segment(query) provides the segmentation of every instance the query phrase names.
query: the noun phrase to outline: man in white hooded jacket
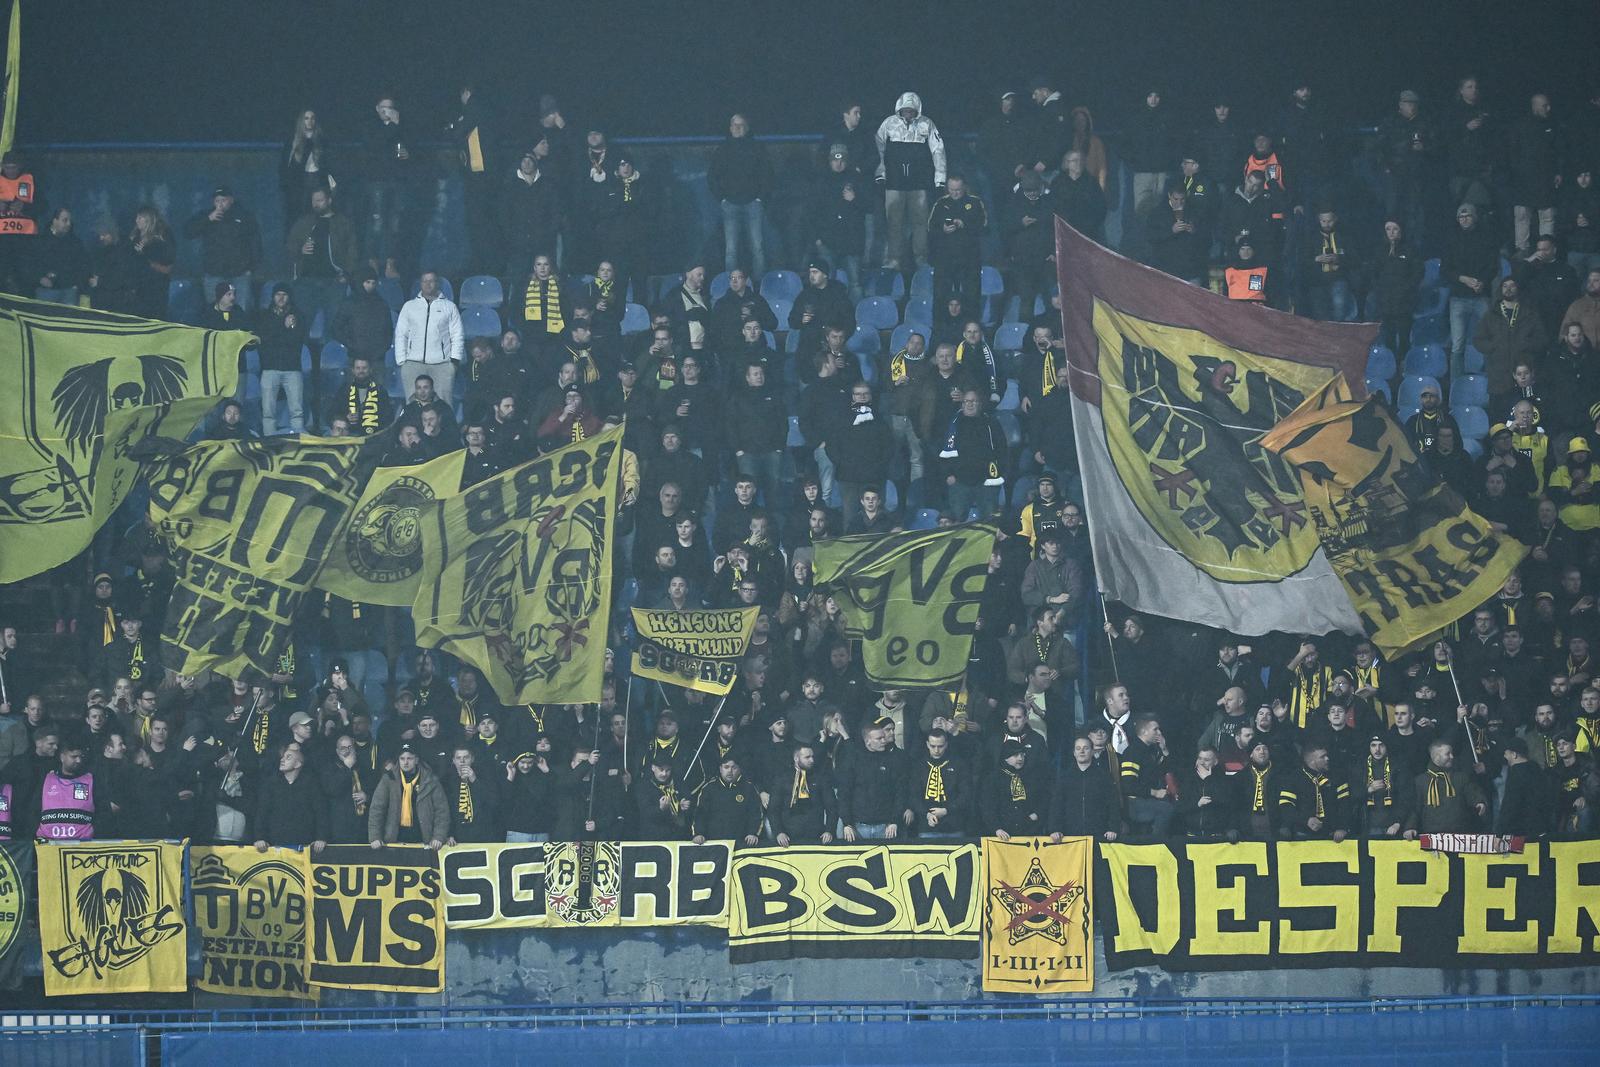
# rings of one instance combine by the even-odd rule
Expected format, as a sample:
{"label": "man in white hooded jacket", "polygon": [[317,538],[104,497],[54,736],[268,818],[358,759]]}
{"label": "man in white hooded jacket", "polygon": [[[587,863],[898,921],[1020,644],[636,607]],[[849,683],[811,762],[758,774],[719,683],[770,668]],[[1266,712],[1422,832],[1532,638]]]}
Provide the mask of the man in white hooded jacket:
{"label": "man in white hooded jacket", "polygon": [[876,143],[880,158],[875,177],[884,189],[887,224],[885,269],[911,269],[910,258],[918,269],[927,263],[927,230],[929,211],[929,192],[946,184],[946,157],[943,141],[935,124],[922,113],[922,102],[917,93],[905,91],[897,100],[895,113],[886,118],[877,129]]}

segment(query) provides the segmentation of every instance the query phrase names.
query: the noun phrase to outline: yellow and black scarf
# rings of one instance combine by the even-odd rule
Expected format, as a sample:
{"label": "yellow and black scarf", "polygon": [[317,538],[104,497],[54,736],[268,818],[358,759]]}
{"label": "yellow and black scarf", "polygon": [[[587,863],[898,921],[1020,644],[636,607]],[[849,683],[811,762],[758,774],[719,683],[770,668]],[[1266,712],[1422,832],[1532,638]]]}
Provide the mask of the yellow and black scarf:
{"label": "yellow and black scarf", "polygon": [[115,611],[108,601],[102,608],[102,635],[101,648],[109,645],[116,639],[118,631]]}
{"label": "yellow and black scarf", "polygon": [[459,705],[459,712],[458,723],[464,730],[475,731],[477,724],[477,717],[476,708],[479,697],[468,698],[458,697]]}
{"label": "yellow and black scarf", "polygon": [[468,782],[463,779],[459,783],[456,811],[462,823],[469,824],[473,822],[475,812],[471,790]]}
{"label": "yellow and black scarf", "polygon": [[420,769],[408,778],[404,772],[400,772],[399,777],[401,785],[401,800],[399,816],[399,826],[404,827],[410,827],[415,825],[415,795],[416,787],[420,779]]}
{"label": "yellow and black scarf", "polygon": [[801,800],[810,799],[812,795],[807,770],[797,767],[792,785],[789,805],[792,809]]}
{"label": "yellow and black scarf", "polygon": [[[359,773],[352,768],[351,772],[352,782],[352,798],[357,793],[364,793],[364,791]],[[354,804],[356,816],[364,816],[367,812],[367,804],[363,802]]]}
{"label": "yellow and black scarf", "polygon": [[[1342,251],[1337,232],[1321,232],[1321,254],[1341,255]],[[1335,263],[1320,263],[1322,273],[1333,273],[1339,269],[1339,265]]]}
{"label": "yellow and black scarf", "polygon": [[555,275],[541,282],[537,277],[530,278],[525,296],[524,317],[527,322],[541,324],[546,335],[558,335],[564,332],[566,326],[561,308],[560,282]]}
{"label": "yellow and black scarf", "polygon": [[1257,767],[1252,764],[1250,768],[1252,779],[1252,790],[1251,813],[1263,813],[1267,811],[1265,796],[1265,786],[1271,767],[1270,761],[1265,767]]}
{"label": "yellow and black scarf", "polygon": [[266,753],[270,731],[270,712],[263,709],[258,716],[252,732],[251,741],[252,750],[258,757]]}
{"label": "yellow and black scarf", "polygon": [[1380,761],[1373,759],[1370,755],[1367,759],[1367,780],[1369,784],[1375,781],[1382,781],[1383,793],[1376,795],[1368,793],[1366,802],[1369,807],[1388,807],[1393,805],[1392,786],[1392,761],[1386,757]]}
{"label": "yellow and black scarf", "polygon": [[1332,677],[1331,669],[1320,665],[1308,671],[1304,668],[1296,668],[1290,706],[1290,716],[1299,728],[1304,729],[1310,714],[1322,705],[1326,698]]}
{"label": "yellow and black scarf", "polygon": [[145,673],[145,657],[143,652],[142,636],[133,642],[129,657],[129,663],[127,675],[130,681],[137,685],[143,680]]}
{"label": "yellow and black scarf", "polygon": [[943,803],[947,801],[947,792],[944,780],[944,773],[949,764],[948,760],[938,762],[928,761],[928,770],[924,792],[924,800],[937,803]]}
{"label": "yellow and black scarf", "polygon": [[1426,795],[1426,806],[1431,807],[1439,807],[1443,798],[1454,798],[1457,794],[1450,774],[1430,767],[1427,772],[1428,778],[1428,783]]}
{"label": "yellow and black scarf", "polygon": [[1056,365],[1054,349],[1048,347],[1041,353],[1042,369],[1041,397],[1049,397],[1056,388]]}
{"label": "yellow and black scarf", "polygon": [[1029,799],[1025,783],[1022,776],[1007,768],[1006,773],[1008,779],[1009,797],[1012,802],[1023,802]]}
{"label": "yellow and black scarf", "polygon": [[911,378],[913,371],[913,365],[921,365],[925,363],[925,356],[912,359],[905,348],[892,355],[890,362],[891,386],[900,386],[906,384]]}
{"label": "yellow and black scarf", "polygon": [[379,391],[375,384],[367,382],[365,398],[361,396],[362,385],[352,382],[347,388],[345,411],[347,418],[365,434],[374,433],[381,429]]}
{"label": "yellow and black scarf", "polygon": [[1315,817],[1319,819],[1325,818],[1326,809],[1322,790],[1328,785],[1329,780],[1326,776],[1314,775],[1308,770],[1302,770],[1305,775],[1311,783],[1313,788],[1314,810]]}
{"label": "yellow and black scarf", "polygon": [[[1375,691],[1379,689],[1380,681],[1380,665],[1375,661],[1370,667],[1364,668],[1357,666],[1353,668],[1353,672],[1357,688],[1371,688]],[[1373,696],[1371,703],[1374,713],[1382,718],[1387,726],[1393,725],[1389,718],[1388,706]]]}
{"label": "yellow and black scarf", "polygon": [[574,348],[569,346],[567,351],[578,370],[581,381],[588,385],[600,381],[600,371],[597,363],[593,357],[590,347]]}
{"label": "yellow and black scarf", "polygon": [[637,195],[634,190],[634,184],[639,180],[639,174],[636,172],[632,177],[624,178],[618,177],[621,184],[622,197],[623,203],[632,203],[635,199]]}

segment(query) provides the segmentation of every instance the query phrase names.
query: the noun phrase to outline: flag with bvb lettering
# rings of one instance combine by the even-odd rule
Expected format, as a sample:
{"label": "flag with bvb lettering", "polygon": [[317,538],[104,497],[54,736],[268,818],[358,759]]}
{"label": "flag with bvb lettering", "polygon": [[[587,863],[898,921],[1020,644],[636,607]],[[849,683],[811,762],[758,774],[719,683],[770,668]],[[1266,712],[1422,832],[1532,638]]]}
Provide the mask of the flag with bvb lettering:
{"label": "flag with bvb lettering", "polygon": [[263,853],[254,847],[196,846],[191,849],[190,893],[202,948],[200,973],[194,987],[216,993],[281,998],[318,999],[321,990],[309,985],[306,938],[309,909],[309,866],[307,852],[297,848],[272,848]]}
{"label": "flag with bvb lettering", "polygon": [[620,426],[547,454],[454,495],[424,505],[421,532],[425,563],[413,610],[418,645],[442,649],[479,668],[501,700],[508,704],[598,702],[601,698],[608,623],[611,607],[615,523],[620,475],[621,431]]}
{"label": "flag with bvb lettering", "polygon": [[997,530],[985,524],[968,524],[931,530],[845,537],[818,543],[815,548],[815,579],[818,587],[826,587],[840,607],[846,636],[863,641],[864,668],[870,681],[882,687],[913,688],[951,685],[964,676]]}
{"label": "flag with bvb lettering", "polygon": [[1295,466],[1312,526],[1374,644],[1392,655],[1416,645],[1492,598],[1529,550],[1518,541],[1495,530],[1419,460],[1403,429],[1376,399],[1352,400],[1331,382],[1263,437],[1262,445]]}
{"label": "flag with bvb lettering", "polygon": [[1359,631],[1359,621],[1316,537],[1296,474],[1285,460],[1262,447],[1259,438],[1323,386],[1342,377],[1359,396],[1372,325],[1315,322],[1222,297],[1110,252],[1056,219],[1057,259],[1075,438],[1089,517],[1096,573],[1103,594],[1132,608],[1242,633]]}
{"label": "flag with bvb lettering", "polygon": [[0,552],[0,583],[14,582],[51,569],[80,553],[127,495],[141,471],[131,451],[144,437],[184,437],[218,398],[236,390],[239,352],[252,340],[248,333],[214,331],[0,295],[0,360],[8,387],[0,394]]}

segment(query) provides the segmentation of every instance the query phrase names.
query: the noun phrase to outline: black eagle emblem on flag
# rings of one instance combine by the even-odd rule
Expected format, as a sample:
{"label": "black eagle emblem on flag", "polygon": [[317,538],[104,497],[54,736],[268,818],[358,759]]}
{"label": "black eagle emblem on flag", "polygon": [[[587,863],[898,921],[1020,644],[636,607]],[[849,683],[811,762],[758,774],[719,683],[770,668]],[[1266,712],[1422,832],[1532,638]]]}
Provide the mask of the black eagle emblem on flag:
{"label": "black eagle emblem on flag", "polygon": [[129,375],[133,361],[109,357],[71,369],[64,374],[52,393],[56,427],[71,454],[88,454],[103,435],[108,411],[131,407],[167,404],[182,399],[189,374],[182,360],[170,356],[146,354],[137,357],[137,373]]}

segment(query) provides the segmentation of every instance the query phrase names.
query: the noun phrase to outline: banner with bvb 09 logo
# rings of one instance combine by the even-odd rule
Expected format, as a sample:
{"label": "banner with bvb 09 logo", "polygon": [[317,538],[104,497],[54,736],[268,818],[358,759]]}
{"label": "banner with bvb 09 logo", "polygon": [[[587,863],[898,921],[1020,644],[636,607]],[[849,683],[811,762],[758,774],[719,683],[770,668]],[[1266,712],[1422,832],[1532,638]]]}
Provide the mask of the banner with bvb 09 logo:
{"label": "banner with bvb 09 logo", "polygon": [[195,987],[212,992],[268,997],[317,998],[320,991],[308,984],[306,941],[309,869],[304,851],[274,848],[264,853],[249,847],[195,847],[190,852],[191,873],[190,884],[196,928],[202,939],[202,970]]}

